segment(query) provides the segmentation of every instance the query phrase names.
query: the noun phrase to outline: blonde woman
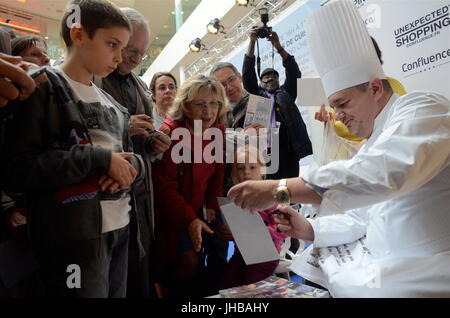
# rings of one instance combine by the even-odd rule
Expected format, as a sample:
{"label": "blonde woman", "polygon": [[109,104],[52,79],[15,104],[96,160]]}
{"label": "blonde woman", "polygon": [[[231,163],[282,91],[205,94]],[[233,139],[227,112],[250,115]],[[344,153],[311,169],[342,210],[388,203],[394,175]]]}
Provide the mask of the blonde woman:
{"label": "blonde woman", "polygon": [[[168,288],[168,297],[182,297],[199,295],[195,289],[199,285],[193,281],[200,269],[204,242],[213,232],[207,223],[215,221],[215,214],[218,210],[217,197],[222,195],[224,166],[223,162],[206,163],[203,158],[200,163],[194,163],[194,128],[195,120],[202,131],[195,132],[201,134],[202,139],[201,152],[213,141],[202,138],[205,131],[210,128],[220,128],[222,132],[221,138],[223,138],[225,116],[228,104],[224,90],[220,83],[211,77],[201,76],[196,76],[186,81],[178,91],[168,118],[164,122],[161,129],[169,128],[171,137],[175,129],[183,129],[189,132],[190,138],[189,146],[182,150],[190,154],[188,162],[175,163],[174,156],[178,155],[178,151],[172,151],[181,142],[186,143],[182,137],[178,140],[174,140],[169,150],[165,152],[161,161],[155,164],[153,175],[155,190],[156,216],[155,269],[155,276],[157,281]],[[161,294],[166,294],[167,290],[164,288],[159,290]]]}

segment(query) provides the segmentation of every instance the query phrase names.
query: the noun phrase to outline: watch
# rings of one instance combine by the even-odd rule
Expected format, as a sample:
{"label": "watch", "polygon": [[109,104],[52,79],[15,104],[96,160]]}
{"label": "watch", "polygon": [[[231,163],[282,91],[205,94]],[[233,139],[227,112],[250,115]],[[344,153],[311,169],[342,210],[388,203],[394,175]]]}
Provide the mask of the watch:
{"label": "watch", "polygon": [[274,198],[275,198],[276,202],[282,205],[289,205],[290,203],[290,194],[287,187],[287,179],[281,179],[276,190]]}

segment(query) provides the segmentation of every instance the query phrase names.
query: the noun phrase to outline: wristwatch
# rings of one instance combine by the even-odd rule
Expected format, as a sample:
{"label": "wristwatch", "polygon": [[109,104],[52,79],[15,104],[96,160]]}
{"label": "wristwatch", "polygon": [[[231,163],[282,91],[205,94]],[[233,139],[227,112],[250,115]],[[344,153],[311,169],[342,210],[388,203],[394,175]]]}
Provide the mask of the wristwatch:
{"label": "wristwatch", "polygon": [[279,183],[274,196],[277,203],[282,205],[286,205],[286,206],[290,204],[290,194],[287,187],[287,179],[281,179],[279,182]]}

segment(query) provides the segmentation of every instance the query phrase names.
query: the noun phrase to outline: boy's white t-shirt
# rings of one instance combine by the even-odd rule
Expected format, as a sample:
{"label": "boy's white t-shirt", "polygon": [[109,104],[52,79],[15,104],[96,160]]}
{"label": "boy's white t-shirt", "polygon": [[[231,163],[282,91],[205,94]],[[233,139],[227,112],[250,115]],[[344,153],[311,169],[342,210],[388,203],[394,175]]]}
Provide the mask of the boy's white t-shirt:
{"label": "boy's white t-shirt", "polygon": [[[100,129],[88,129],[94,146],[98,146],[117,152],[123,152],[121,136],[123,132],[124,122],[125,119],[121,111],[106,97],[104,92],[93,83],[89,86],[75,81],[70,78],[59,68],[68,82],[77,98],[86,103],[100,103],[102,107],[109,111],[113,108],[119,121],[118,125],[122,130],[113,132]],[[101,200],[100,202],[102,213],[102,233],[104,233],[123,228],[128,225],[130,220],[129,211],[131,210],[130,201],[131,199],[129,193],[125,193],[119,199],[109,200]]]}

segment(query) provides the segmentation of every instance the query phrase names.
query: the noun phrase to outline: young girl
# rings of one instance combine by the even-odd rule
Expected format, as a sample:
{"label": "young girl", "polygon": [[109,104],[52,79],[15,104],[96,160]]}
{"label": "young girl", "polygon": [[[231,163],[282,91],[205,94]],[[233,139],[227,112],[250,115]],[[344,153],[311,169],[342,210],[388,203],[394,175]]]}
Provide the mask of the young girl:
{"label": "young girl", "polygon": [[[234,253],[227,266],[220,288],[222,289],[254,283],[264,279],[273,274],[279,262],[279,260],[250,265],[246,265],[236,245]],[[249,180],[259,180],[263,179],[265,172],[265,165],[258,150],[250,145],[246,145],[245,147],[241,147],[235,150],[232,172],[233,183],[236,184]],[[274,220],[274,215],[268,215],[271,211],[276,210],[276,205],[266,210],[259,211],[259,213],[265,223],[275,245],[276,249],[280,252],[283,241],[287,236],[283,233],[277,230],[277,226]],[[225,239],[232,241],[233,237],[229,229],[226,225],[222,225],[221,234]]]}

